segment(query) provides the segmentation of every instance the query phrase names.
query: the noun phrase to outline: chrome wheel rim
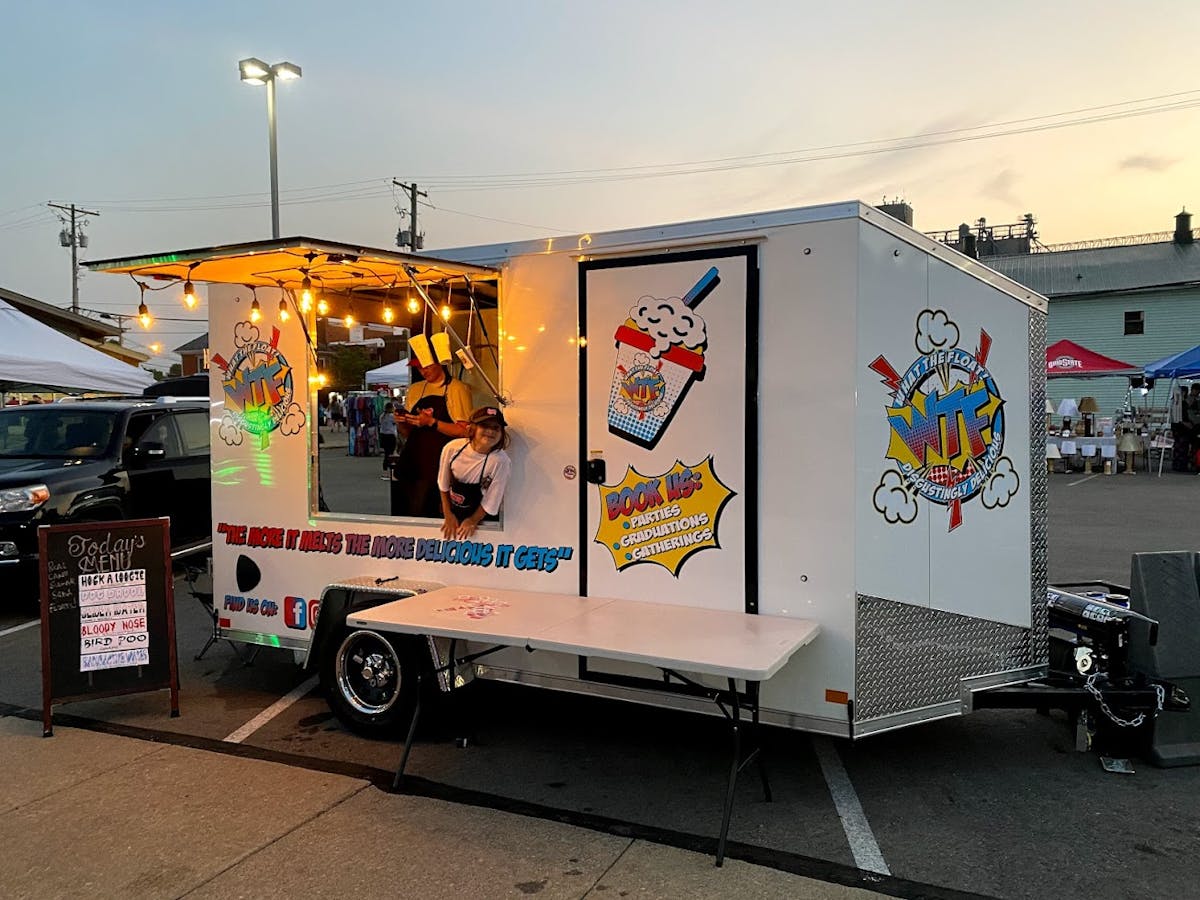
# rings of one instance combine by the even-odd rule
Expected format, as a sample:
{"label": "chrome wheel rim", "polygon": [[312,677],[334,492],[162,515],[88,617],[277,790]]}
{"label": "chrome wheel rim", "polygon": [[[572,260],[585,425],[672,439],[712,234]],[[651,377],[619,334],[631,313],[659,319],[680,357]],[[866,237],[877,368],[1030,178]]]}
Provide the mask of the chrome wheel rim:
{"label": "chrome wheel rim", "polygon": [[399,660],[394,648],[382,635],[371,631],[355,631],[345,637],[336,654],[335,677],[338,690],[349,705],[359,713],[370,716],[381,715],[395,705],[399,698],[401,677]]}

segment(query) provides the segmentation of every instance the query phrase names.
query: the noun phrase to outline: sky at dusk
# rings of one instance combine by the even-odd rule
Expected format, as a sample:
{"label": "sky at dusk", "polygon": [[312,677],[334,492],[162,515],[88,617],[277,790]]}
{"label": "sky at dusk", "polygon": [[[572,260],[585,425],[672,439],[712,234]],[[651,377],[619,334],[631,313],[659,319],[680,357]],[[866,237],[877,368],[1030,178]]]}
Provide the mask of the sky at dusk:
{"label": "sky at dusk", "polygon": [[[595,4],[519,0],[457,3],[155,2],[7,4],[0,44],[4,137],[0,144],[0,285],[60,306],[70,303],[70,255],[57,241],[61,225],[45,202],[76,203],[101,214],[88,222],[86,260],[270,238],[266,89],[240,83],[236,63],[244,56],[299,64],[304,78],[277,87],[282,233],[390,248],[401,222],[390,180],[417,181],[430,195],[418,214],[427,249],[666,223],[853,199],[874,203],[898,196],[912,204],[919,230],[951,229],[982,217],[997,225],[1034,213],[1042,242],[1055,243],[1170,230],[1181,207],[1200,209],[1200,86],[1190,87],[1200,6],[1176,2],[926,2],[921,4],[624,0]],[[172,290],[154,295],[156,315],[185,319],[128,335],[131,344],[177,346],[207,329],[201,313],[187,314]],[[89,273],[81,277],[81,307],[127,314],[135,312],[139,293],[128,279]],[[178,358],[167,354],[151,362],[162,369]]]}

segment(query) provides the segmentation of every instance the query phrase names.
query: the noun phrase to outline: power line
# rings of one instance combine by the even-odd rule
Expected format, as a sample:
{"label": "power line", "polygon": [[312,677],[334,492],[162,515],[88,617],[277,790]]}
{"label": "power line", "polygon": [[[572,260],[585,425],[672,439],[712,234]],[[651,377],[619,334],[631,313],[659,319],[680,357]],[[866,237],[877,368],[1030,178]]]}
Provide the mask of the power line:
{"label": "power line", "polygon": [[564,229],[547,226],[536,225],[505,219],[475,214],[439,206],[429,202],[420,204],[433,210],[472,218],[524,227],[543,232],[555,232],[565,234],[575,234],[578,229]]}
{"label": "power line", "polygon": [[[1183,91],[985,124],[932,131],[900,137],[876,139],[757,154],[635,166],[493,174],[449,174],[414,176],[441,193],[466,192],[605,183],[801,164],[929,148],[935,146],[1025,134],[1191,109],[1200,105],[1200,91]],[[268,205],[268,200],[239,199],[265,197],[261,192],[170,198],[98,201],[114,212],[144,213],[161,212],[186,212],[258,208]],[[382,177],[292,189],[282,193],[294,195],[281,202],[287,205],[372,200],[390,195],[389,180]],[[1,226],[28,225],[31,220]],[[498,218],[497,221],[531,227]],[[464,216],[472,214],[444,209]]]}

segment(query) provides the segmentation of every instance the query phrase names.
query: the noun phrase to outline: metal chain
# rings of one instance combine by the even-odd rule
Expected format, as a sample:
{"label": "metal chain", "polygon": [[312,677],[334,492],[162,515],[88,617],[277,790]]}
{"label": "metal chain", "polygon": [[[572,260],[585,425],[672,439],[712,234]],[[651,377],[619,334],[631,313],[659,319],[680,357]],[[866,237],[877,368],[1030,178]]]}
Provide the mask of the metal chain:
{"label": "metal chain", "polygon": [[[1131,720],[1125,720],[1116,715],[1106,703],[1100,690],[1095,686],[1095,682],[1101,677],[1102,673],[1096,672],[1086,679],[1085,688],[1094,698],[1102,711],[1111,721],[1119,727],[1128,728],[1137,728],[1145,722],[1146,716],[1144,712],[1140,713]],[[1165,698],[1165,691],[1161,684],[1154,684],[1157,699],[1155,716],[1163,709]]]}

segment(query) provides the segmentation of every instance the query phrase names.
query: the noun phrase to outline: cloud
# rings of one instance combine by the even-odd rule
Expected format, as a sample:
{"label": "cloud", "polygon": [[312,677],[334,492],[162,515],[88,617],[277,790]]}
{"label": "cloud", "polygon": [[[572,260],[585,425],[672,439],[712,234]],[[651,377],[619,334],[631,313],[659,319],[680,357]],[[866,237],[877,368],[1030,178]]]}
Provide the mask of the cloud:
{"label": "cloud", "polygon": [[981,187],[980,194],[984,197],[1000,201],[1015,207],[1021,205],[1020,201],[1013,189],[1019,179],[1016,173],[1011,169],[1002,169]]}
{"label": "cloud", "polygon": [[303,408],[299,403],[292,403],[289,407],[280,425],[281,434],[288,435],[297,434],[304,428],[306,421],[306,415]]}
{"label": "cloud", "polygon": [[258,342],[260,333],[258,327],[247,321],[237,323],[235,327],[234,334],[235,345],[239,348],[249,343]]}
{"label": "cloud", "polygon": [[1175,166],[1180,160],[1176,158],[1170,158],[1145,154],[1137,154],[1123,159],[1117,165],[1118,170],[1138,170],[1157,173],[1165,171]]}
{"label": "cloud", "polygon": [[945,310],[931,310],[925,309],[919,315],[917,321],[916,348],[923,356],[940,349],[952,349],[957,345],[959,338],[959,330],[956,324],[950,320]]}
{"label": "cloud", "polygon": [[908,493],[903,478],[899,472],[892,468],[883,473],[880,483],[873,493],[873,505],[889,524],[903,523],[907,525],[916,519],[918,509],[915,499]]}
{"label": "cloud", "polygon": [[1009,457],[1001,457],[998,461],[993,474],[982,492],[982,503],[985,508],[990,509],[1006,506],[1019,488],[1020,480]]}
{"label": "cloud", "polygon": [[223,418],[218,433],[220,439],[229,446],[240,446],[243,441],[243,433],[238,422],[232,415],[227,412]]}

